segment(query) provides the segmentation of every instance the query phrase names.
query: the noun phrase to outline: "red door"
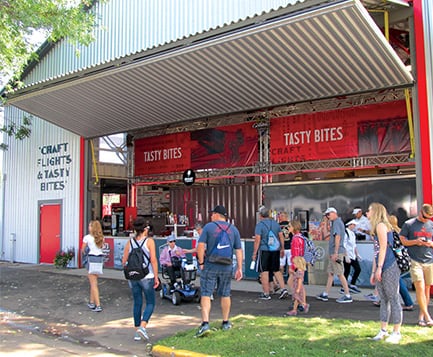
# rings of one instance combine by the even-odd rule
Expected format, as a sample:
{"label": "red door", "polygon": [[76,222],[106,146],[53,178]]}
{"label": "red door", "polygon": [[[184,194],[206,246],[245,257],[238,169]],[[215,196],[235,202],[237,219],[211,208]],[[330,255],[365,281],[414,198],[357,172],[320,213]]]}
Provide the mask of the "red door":
{"label": "red door", "polygon": [[60,250],[61,241],[60,228],[60,222],[61,204],[41,204],[40,209],[40,263],[46,263],[53,264],[56,252]]}

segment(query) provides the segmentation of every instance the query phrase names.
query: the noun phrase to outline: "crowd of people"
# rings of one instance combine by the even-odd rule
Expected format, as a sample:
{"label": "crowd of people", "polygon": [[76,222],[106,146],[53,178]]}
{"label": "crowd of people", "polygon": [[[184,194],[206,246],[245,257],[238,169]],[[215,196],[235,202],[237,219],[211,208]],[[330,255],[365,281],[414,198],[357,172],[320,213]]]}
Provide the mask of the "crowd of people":
{"label": "crowd of people", "polygon": [[[353,303],[352,295],[362,292],[356,284],[361,271],[360,263],[361,259],[356,242],[360,240],[372,240],[374,252],[370,282],[375,288],[378,299],[380,327],[379,332],[371,340],[384,340],[390,343],[399,343],[401,336],[400,330],[403,320],[403,310],[413,310],[413,302],[401,274],[393,247],[395,231],[411,257],[410,276],[416,291],[416,298],[419,308],[418,326],[433,326],[433,320],[428,310],[430,298],[430,287],[433,283],[433,207],[429,204],[423,204],[417,216],[406,221],[400,230],[396,217],[388,213],[384,205],[374,202],[369,205],[365,215],[360,207],[353,208],[353,219],[344,224],[334,207],[328,207],[324,213],[328,244],[328,277],[325,290],[315,298],[325,302],[329,300],[329,293],[337,276],[341,284],[341,297],[336,299],[336,303]],[[149,340],[146,328],[155,307],[155,289],[159,287],[158,265],[164,266],[169,275],[170,286],[173,290],[176,282],[173,266],[173,258],[185,257],[185,253],[195,253],[200,276],[202,322],[196,334],[197,338],[210,333],[209,319],[214,292],[220,299],[222,318],[221,330],[228,330],[233,326],[229,320],[231,305],[231,285],[233,272],[236,280],[243,278],[242,264],[237,264],[234,271],[231,260],[234,254],[238,263],[244,260],[239,230],[228,219],[228,214],[224,206],[218,205],[211,212],[210,222],[204,225],[198,223],[195,228],[197,243],[194,249],[183,249],[177,246],[175,236],[169,236],[158,264],[154,239],[149,236],[149,226],[140,216],[133,222],[135,238],[128,241],[125,246],[122,262],[125,266],[134,244],[138,244],[145,254],[149,268],[146,275],[141,280],[128,280],[133,299],[134,340]],[[286,213],[280,213],[279,222],[270,217],[270,210],[263,206],[259,210],[260,221],[256,224],[252,257],[254,269],[258,272],[262,289],[259,300],[271,300],[271,290],[280,290],[279,298],[284,299],[291,295],[291,303],[285,316],[297,316],[299,312],[308,313],[310,306],[307,302],[304,281],[307,264],[304,258],[306,240],[301,231],[301,223],[297,220],[289,220]],[[82,254],[102,256],[103,234],[99,222],[93,220],[89,225],[89,234],[83,238]],[[98,272],[91,270],[89,262],[87,266],[90,285],[89,309],[96,312],[102,311],[98,288]],[[392,324],[392,332],[388,332],[388,324]],[[400,295],[404,303],[403,308],[400,302]]]}

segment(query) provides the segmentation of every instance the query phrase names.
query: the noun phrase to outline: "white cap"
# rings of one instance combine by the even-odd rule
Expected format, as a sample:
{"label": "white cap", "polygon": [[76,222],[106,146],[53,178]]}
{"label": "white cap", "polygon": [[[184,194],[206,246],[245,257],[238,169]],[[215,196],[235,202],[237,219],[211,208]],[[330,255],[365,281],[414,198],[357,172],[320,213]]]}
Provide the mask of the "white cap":
{"label": "white cap", "polygon": [[347,224],[346,222],[346,226],[349,226],[353,224],[355,225],[358,223],[354,220],[349,221]]}
{"label": "white cap", "polygon": [[363,211],[359,208],[357,208],[353,210],[352,214],[354,215],[360,213],[358,212],[362,212]]}
{"label": "white cap", "polygon": [[324,213],[324,215],[326,215],[332,212],[337,213],[337,210],[333,207],[329,207]]}

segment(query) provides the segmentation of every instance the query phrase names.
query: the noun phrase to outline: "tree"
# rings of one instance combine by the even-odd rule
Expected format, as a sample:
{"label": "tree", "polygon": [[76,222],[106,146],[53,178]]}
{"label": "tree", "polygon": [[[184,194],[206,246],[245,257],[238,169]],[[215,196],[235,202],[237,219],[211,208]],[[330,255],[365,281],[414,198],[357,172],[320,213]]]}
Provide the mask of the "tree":
{"label": "tree", "polygon": [[[26,65],[31,61],[38,59],[37,48],[39,44],[31,43],[32,35],[37,31],[46,31],[47,41],[54,42],[66,37],[70,43],[75,44],[88,45],[94,40],[93,31],[96,24],[96,15],[88,10],[95,0],[0,0],[0,87],[2,79],[8,81],[5,87],[6,92],[19,88],[22,84],[21,77]],[[4,125],[0,130],[18,139],[22,139],[29,136],[31,132],[30,128],[31,122],[28,118],[20,127],[13,124]],[[2,101],[6,100],[2,94]]]}

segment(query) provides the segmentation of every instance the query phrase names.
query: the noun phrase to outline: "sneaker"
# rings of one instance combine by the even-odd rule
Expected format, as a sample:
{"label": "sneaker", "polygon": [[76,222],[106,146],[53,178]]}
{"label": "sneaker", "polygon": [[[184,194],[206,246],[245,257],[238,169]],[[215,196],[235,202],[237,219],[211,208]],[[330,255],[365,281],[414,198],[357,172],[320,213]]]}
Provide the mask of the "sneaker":
{"label": "sneaker", "polygon": [[392,332],[390,336],[386,338],[385,342],[388,343],[394,344],[398,344],[400,342],[401,338],[401,334],[396,332]]}
{"label": "sneaker", "polygon": [[96,306],[92,311],[96,312],[100,312],[103,311],[102,307],[100,306]]}
{"label": "sneaker", "polygon": [[323,301],[326,301],[324,302],[328,301],[328,295],[324,293],[321,294],[316,296],[316,299]]}
{"label": "sneaker", "polygon": [[372,340],[377,341],[379,341],[389,336],[388,332],[381,329],[380,329],[379,333],[374,337],[373,336]]}
{"label": "sneaker", "polygon": [[136,331],[134,335],[134,341],[141,341],[141,336],[139,335],[137,331]]}
{"label": "sneaker", "polygon": [[94,308],[95,310],[96,305],[93,303],[88,303],[87,305],[89,309],[93,310]]}
{"label": "sneaker", "polygon": [[379,301],[380,300],[379,296],[375,295],[372,293],[371,293],[367,295],[364,295],[364,297],[373,302]]}
{"label": "sneaker", "polygon": [[259,299],[264,300],[271,300],[271,296],[267,294],[262,293],[259,295]]}
{"label": "sneaker", "polygon": [[286,290],[288,289],[283,289],[280,294],[279,299],[283,299],[288,297],[289,295],[288,291]]}
{"label": "sneaker", "polygon": [[341,294],[345,294],[344,290],[342,287],[339,292]]}
{"label": "sneaker", "polygon": [[309,304],[305,304],[303,307],[303,311],[304,313],[308,313],[309,311],[310,305]]}
{"label": "sneaker", "polygon": [[230,321],[226,321],[228,322],[223,322],[222,325],[222,330],[228,330],[232,328],[232,323],[231,325]]}
{"label": "sneaker", "polygon": [[362,293],[361,292],[361,290],[355,285],[349,285],[349,289],[351,293],[356,294]]}
{"label": "sneaker", "polygon": [[137,330],[137,334],[144,340],[149,340],[149,337],[145,328],[143,327],[139,327]]}
{"label": "sneaker", "polygon": [[196,334],[195,337],[200,337],[208,335],[210,332],[210,327],[208,323],[204,324],[202,324]]}
{"label": "sneaker", "polygon": [[339,303],[352,303],[353,301],[352,297],[350,296],[343,295],[343,296],[339,297],[341,298],[336,299],[336,302]]}

